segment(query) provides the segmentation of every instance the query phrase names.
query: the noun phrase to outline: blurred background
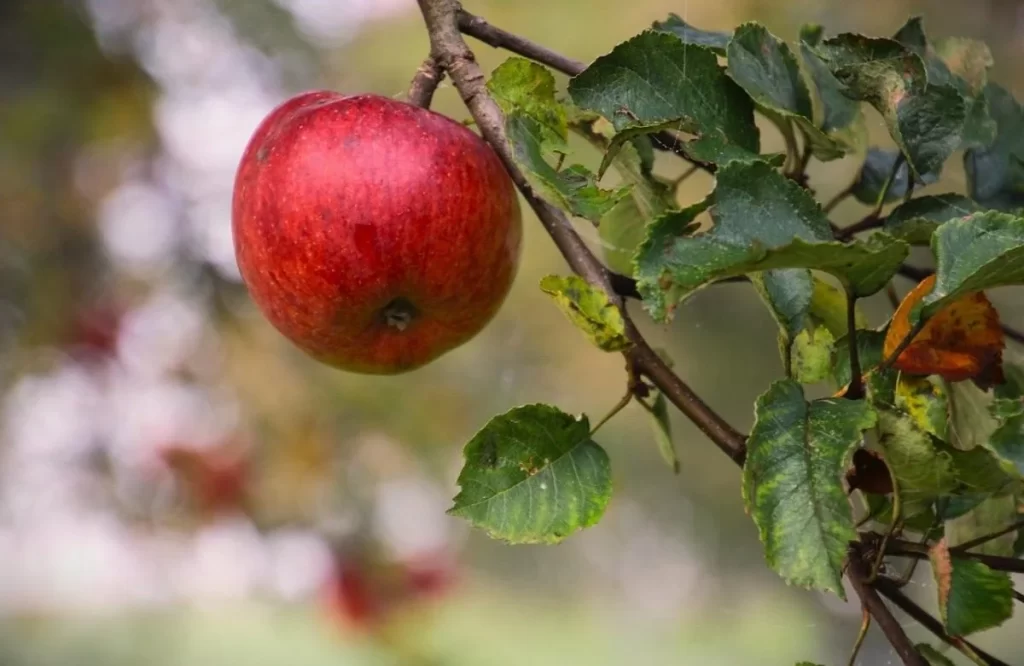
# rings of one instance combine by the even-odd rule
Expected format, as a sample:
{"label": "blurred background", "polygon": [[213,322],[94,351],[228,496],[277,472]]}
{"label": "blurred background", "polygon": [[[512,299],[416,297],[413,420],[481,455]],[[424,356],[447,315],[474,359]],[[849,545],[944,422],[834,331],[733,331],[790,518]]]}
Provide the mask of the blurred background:
{"label": "blurred background", "polygon": [[[602,523],[556,547],[505,547],[446,516],[465,442],[494,414],[540,400],[599,419],[624,391],[622,358],[594,351],[536,287],[541,276],[566,269],[539,225],[527,215],[524,261],[514,290],[498,318],[475,340],[416,373],[388,378],[355,376],[320,367],[295,350],[258,315],[239,282],[230,235],[230,197],[235,167],[250,133],[271,108],[296,91],[319,87],[400,97],[428,47],[413,0],[6,0],[0,4],[0,663],[4,666],[160,666],[400,664],[444,666],[526,664],[790,664],[800,659],[844,664],[861,618],[857,605],[789,588],[766,568],[753,524],[743,512],[737,469],[687,423],[672,415],[682,471],[674,476],[657,451],[645,413],[631,406],[597,438],[612,455],[616,494]],[[822,22],[830,32],[893,33],[912,12],[924,15],[929,33],[987,39],[997,60],[993,79],[1024,93],[1024,4],[1015,0],[845,2],[829,0],[634,0],[627,5],[609,0],[472,0],[466,9],[577,58],[590,60],[671,11],[702,28],[725,30],[751,18],[792,39],[803,22]],[[671,326],[645,326],[652,342],[670,352],[682,376],[740,429],[750,428],[753,401],[781,371],[772,320],[748,287],[727,284],[687,301]],[[812,168],[812,184],[824,198],[848,185],[858,167],[854,158]],[[1012,663],[1024,657],[1013,627],[978,639]],[[898,663],[887,643],[872,634],[858,663]],[[447,83],[435,98],[435,109],[462,120],[468,115]],[[963,173],[955,159],[933,191],[963,187]],[[690,201],[704,195],[711,181],[695,175],[681,194]],[[487,72],[507,56],[471,42]],[[911,593],[932,608],[926,567]],[[890,314],[883,296],[866,304],[874,324]],[[853,221],[865,212],[850,201],[836,210],[836,221]],[[1007,320],[1023,309],[1010,295],[996,294]],[[872,140],[888,146],[880,119],[871,114]],[[658,171],[678,174],[683,166],[665,157]],[[777,149],[781,141],[765,127],[765,149]],[[581,234],[599,244],[595,230],[580,224]],[[907,620],[912,639],[927,635]]]}

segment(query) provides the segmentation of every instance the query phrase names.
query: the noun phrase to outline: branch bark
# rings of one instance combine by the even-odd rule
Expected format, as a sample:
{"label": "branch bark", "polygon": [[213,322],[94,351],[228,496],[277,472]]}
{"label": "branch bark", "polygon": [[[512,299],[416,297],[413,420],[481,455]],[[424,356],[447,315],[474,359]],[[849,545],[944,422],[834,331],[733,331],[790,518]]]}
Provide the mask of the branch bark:
{"label": "branch bark", "polygon": [[436,90],[444,75],[443,70],[431,56],[424,60],[414,76],[407,94],[409,103],[423,108],[429,108]]}
{"label": "branch bark", "polygon": [[[548,203],[536,194],[516,164],[505,134],[503,114],[486,89],[484,75],[460,33],[460,10],[456,0],[418,0],[430,38],[432,57],[448,74],[474,119],[484,139],[492,146],[524,198],[534,211],[573,271],[607,294],[610,302],[622,312],[627,334],[633,345],[627,353],[639,373],[651,380],[666,397],[735,462],[742,464],[746,453],[746,438],[701,400],[683,380],[678,377],[650,347],[629,317],[623,300],[615,289],[609,272],[593,254],[562,211]],[[522,47],[525,40],[511,41],[504,43]],[[470,17],[461,19],[463,23],[474,23]],[[532,53],[540,56],[539,46]],[[476,22],[478,33],[481,24]]]}
{"label": "branch bark", "polygon": [[[1020,559],[990,555],[962,550],[954,547],[950,552],[951,557],[961,559],[969,559],[978,561],[995,570],[1016,573],[1024,573],[1024,559]],[[886,555],[925,559],[929,558],[929,549],[928,545],[901,540],[890,540],[886,547]]]}
{"label": "branch bark", "polygon": [[988,653],[965,639],[950,636],[944,629],[941,622],[904,594],[894,582],[884,578],[879,578],[876,582],[876,586],[879,592],[905,613],[945,643],[957,649],[973,660],[975,656],[979,658],[989,666],[1009,666],[1007,663]]}
{"label": "branch bark", "polygon": [[848,555],[847,575],[855,591],[860,598],[863,605],[871,615],[905,665],[910,666],[928,666],[927,662],[918,652],[899,623],[879,596],[872,584],[868,582],[869,578],[860,550],[856,545],[851,545]]}

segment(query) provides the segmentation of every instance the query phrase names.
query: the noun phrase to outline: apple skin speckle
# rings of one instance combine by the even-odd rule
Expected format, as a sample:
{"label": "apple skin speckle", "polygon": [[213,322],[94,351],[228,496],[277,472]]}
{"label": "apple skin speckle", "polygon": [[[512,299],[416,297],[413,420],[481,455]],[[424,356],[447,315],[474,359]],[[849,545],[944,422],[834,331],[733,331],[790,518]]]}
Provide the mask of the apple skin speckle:
{"label": "apple skin speckle", "polygon": [[[232,228],[236,256],[242,277],[255,304],[278,331],[315,359],[340,369],[367,374],[395,374],[419,368],[471,339],[487,325],[503,304],[518,269],[522,232],[521,213],[513,183],[490,146],[465,126],[437,113],[377,95],[346,96],[325,90],[299,94],[274,109],[257,128],[241,159],[233,193]],[[398,302],[415,315],[400,328],[388,308]]]}

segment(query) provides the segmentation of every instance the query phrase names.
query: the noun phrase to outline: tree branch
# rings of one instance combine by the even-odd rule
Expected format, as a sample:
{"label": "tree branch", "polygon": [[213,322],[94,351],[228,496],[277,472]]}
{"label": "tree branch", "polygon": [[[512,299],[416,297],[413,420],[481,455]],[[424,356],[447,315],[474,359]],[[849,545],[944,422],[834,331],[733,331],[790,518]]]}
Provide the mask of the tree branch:
{"label": "tree branch", "polygon": [[[482,135],[498,155],[516,186],[534,211],[573,271],[607,294],[610,302],[622,312],[627,334],[633,345],[627,353],[639,373],[651,380],[664,395],[723,451],[736,462],[742,464],[746,453],[746,438],[709,407],[665,363],[650,347],[629,317],[622,298],[615,290],[609,273],[593,254],[562,211],[548,203],[536,194],[516,164],[505,134],[503,113],[485,88],[485,77],[461,35],[458,3],[454,0],[417,0],[429,33],[432,57],[447,72],[474,119]],[[474,30],[480,32],[481,23],[463,12],[463,23],[477,26]],[[522,47],[526,40],[511,42],[504,43]],[[541,56],[540,46],[531,52]]]}
{"label": "tree branch", "polygon": [[945,643],[957,649],[973,660],[976,656],[989,666],[1009,666],[1007,663],[989,654],[965,639],[949,636],[939,621],[903,593],[895,583],[885,578],[879,578],[875,584],[878,591],[909,616]]}
{"label": "tree branch", "polygon": [[[500,48],[545,65],[568,76],[576,76],[587,68],[586,63],[567,57],[529,40],[491,25],[484,19],[459,8],[457,12],[458,30],[496,48]],[[714,164],[692,158],[686,152],[684,142],[669,131],[661,131],[650,135],[653,146],[660,150],[673,153],[710,174],[717,170]]]}
{"label": "tree branch", "polygon": [[416,72],[408,90],[407,97],[410,104],[424,108],[429,108],[436,90],[444,75],[443,70],[432,57],[427,57]]}
{"label": "tree branch", "polygon": [[[1008,557],[1004,557],[972,552],[966,552],[959,549],[950,549],[951,557],[961,559],[971,559],[982,563],[995,570],[1017,573],[1024,573],[1024,560]],[[928,545],[898,540],[890,540],[886,547],[886,555],[925,559],[929,558],[929,549]]]}
{"label": "tree branch", "polygon": [[878,595],[875,589],[868,581],[868,573],[865,567],[860,549],[857,544],[852,544],[848,553],[847,575],[855,591],[860,598],[863,605],[871,615],[901,659],[908,666],[929,666],[923,657],[919,654],[901,626]]}

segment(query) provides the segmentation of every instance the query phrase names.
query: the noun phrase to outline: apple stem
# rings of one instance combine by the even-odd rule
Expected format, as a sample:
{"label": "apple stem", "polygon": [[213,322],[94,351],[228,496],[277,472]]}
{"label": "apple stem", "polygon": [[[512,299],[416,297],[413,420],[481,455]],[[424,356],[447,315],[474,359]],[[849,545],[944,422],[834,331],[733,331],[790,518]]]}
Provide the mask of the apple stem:
{"label": "apple stem", "polygon": [[411,302],[404,298],[400,297],[392,300],[381,311],[382,319],[387,326],[393,327],[403,332],[419,314],[418,310]]}

